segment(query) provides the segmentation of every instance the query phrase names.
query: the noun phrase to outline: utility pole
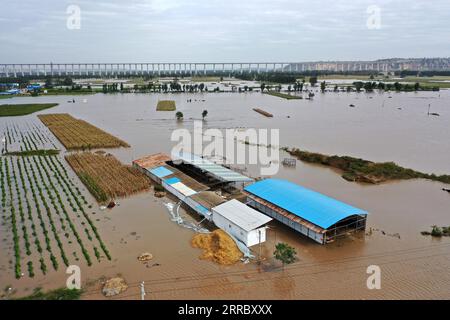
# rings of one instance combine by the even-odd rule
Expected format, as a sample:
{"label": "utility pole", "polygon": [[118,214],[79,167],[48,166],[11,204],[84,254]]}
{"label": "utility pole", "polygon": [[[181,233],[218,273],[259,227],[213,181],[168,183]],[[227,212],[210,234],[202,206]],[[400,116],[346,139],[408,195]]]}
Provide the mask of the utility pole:
{"label": "utility pole", "polygon": [[261,263],[262,252],[261,239],[261,229],[258,230],[259,238],[259,263]]}
{"label": "utility pole", "polygon": [[146,295],[144,286],[145,284],[145,283],[143,280],[140,285],[141,293],[141,300],[145,300],[145,295]]}

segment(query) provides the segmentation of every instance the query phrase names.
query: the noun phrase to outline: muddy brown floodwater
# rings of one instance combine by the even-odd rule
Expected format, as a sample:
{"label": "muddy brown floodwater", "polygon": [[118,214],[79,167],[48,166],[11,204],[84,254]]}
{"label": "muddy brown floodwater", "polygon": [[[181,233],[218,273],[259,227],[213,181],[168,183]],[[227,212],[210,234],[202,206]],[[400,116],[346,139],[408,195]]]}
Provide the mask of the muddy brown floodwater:
{"label": "muddy brown floodwater", "polygon": [[[110,277],[120,274],[131,287],[116,299],[139,299],[139,282],[144,280],[148,299],[394,299],[450,299],[450,238],[435,239],[421,235],[420,231],[429,229],[431,225],[450,225],[450,195],[442,190],[445,184],[422,180],[399,181],[377,185],[363,185],[346,181],[332,169],[298,162],[295,168],[281,167],[276,175],[369,211],[368,228],[369,234],[352,236],[325,246],[318,245],[277,223],[271,223],[267,240],[262,249],[264,261],[260,266],[255,263],[222,266],[199,259],[201,251],[190,246],[193,231],[179,226],[171,220],[164,203],[172,200],[165,198],[157,199],[150,193],[143,193],[119,201],[120,205],[109,211],[99,211],[95,204],[98,229],[113,258],[89,267],[80,262],[83,282],[86,286],[85,299],[102,298],[95,280],[103,276]],[[355,156],[374,161],[394,161],[402,166],[425,172],[443,174],[450,174],[450,91],[437,92],[368,94],[344,93],[317,93],[314,100],[287,100],[259,93],[157,94],[123,94],[75,97],[76,103],[67,103],[68,97],[13,98],[7,103],[60,102],[60,106],[39,113],[65,112],[89,122],[129,143],[132,148],[111,150],[121,161],[129,163],[135,158],[156,152],[169,152],[174,144],[170,139],[171,132],[179,127],[192,130],[193,118],[200,119],[203,109],[209,110],[205,126],[212,128],[280,128],[281,146],[297,147],[314,152]],[[64,268],[43,277],[15,279],[6,254],[2,254],[1,289],[10,284],[23,295],[38,286],[48,289],[65,286],[66,276]],[[271,257],[275,242],[284,241],[296,248],[299,260],[282,271]],[[185,122],[176,122],[174,112],[155,112],[158,99],[176,100],[178,110],[184,113]],[[369,290],[366,285],[368,275],[365,271],[370,264],[381,267],[381,290]],[[19,118],[1,118],[0,123],[19,121],[38,121],[34,114]],[[150,252],[154,258],[147,266],[136,258],[144,252]],[[262,117],[252,109],[259,108],[273,114],[273,118]],[[252,177],[260,175],[256,167],[247,166]],[[439,116],[427,116],[428,104]],[[187,213],[183,212],[185,218],[192,219]],[[289,155],[281,154],[281,160]]]}

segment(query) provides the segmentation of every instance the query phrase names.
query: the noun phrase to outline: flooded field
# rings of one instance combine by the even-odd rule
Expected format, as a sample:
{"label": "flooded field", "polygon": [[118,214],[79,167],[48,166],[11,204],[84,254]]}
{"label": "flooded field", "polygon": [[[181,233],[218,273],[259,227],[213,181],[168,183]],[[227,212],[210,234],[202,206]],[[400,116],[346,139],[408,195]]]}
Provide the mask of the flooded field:
{"label": "flooded field", "polygon": [[[103,252],[98,262],[91,247],[100,247],[97,239],[90,240],[76,216],[71,215],[91,256],[92,265],[88,266],[76,242],[64,244],[70,263],[80,265],[85,289],[84,299],[102,298],[97,279],[121,274],[131,287],[116,299],[139,299],[139,282],[144,281],[148,299],[369,299],[450,298],[450,238],[435,239],[419,234],[433,225],[450,226],[450,195],[440,189],[448,186],[441,183],[422,180],[397,181],[378,185],[364,185],[346,181],[332,169],[298,162],[295,168],[281,167],[276,177],[284,178],[369,211],[367,234],[349,237],[322,247],[273,221],[262,250],[264,261],[261,266],[254,263],[223,266],[199,259],[202,251],[189,245],[194,232],[172,222],[164,203],[175,201],[168,198],[155,199],[152,192],[141,193],[119,201],[119,206],[103,212],[65,162],[63,150],[57,157],[67,169],[67,183],[78,187],[86,200],[85,211],[92,219],[111,256],[109,261]],[[450,91],[437,92],[365,94],[347,93],[317,93],[313,100],[287,100],[259,93],[135,94],[100,94],[75,98],[75,103],[67,103],[71,96],[57,96],[9,99],[7,103],[60,103],[57,107],[26,116],[0,118],[0,133],[15,126],[25,131],[37,127],[48,136],[45,146],[66,150],[37,118],[36,114],[65,113],[88,122],[128,143],[132,147],[106,150],[126,164],[144,155],[170,151],[174,144],[170,140],[171,132],[178,128],[192,129],[194,119],[201,119],[203,110],[209,110],[204,126],[208,128],[280,128],[280,145],[328,154],[348,155],[374,161],[394,161],[399,165],[427,173],[450,174]],[[36,287],[51,289],[65,286],[67,275],[56,244],[52,243],[59,266],[58,270],[51,269],[50,259],[47,263],[49,271],[44,277],[39,269],[39,264],[34,264],[35,278],[27,277],[25,258],[22,268],[26,276],[15,280],[13,240],[9,221],[1,226],[0,289],[11,286],[21,295],[29,293]],[[282,271],[272,257],[275,243],[283,240],[296,248],[299,260]],[[366,285],[368,265],[379,265],[382,271],[381,290],[369,290]],[[176,121],[175,112],[156,112],[157,100],[176,100],[177,111],[184,112],[184,122]],[[150,252],[154,257],[150,266],[136,260],[142,252]],[[260,176],[258,167],[248,166],[248,173],[255,177]],[[274,115],[268,119],[252,109],[260,108]],[[429,105],[432,111],[440,116],[427,116]],[[3,161],[16,161],[15,157],[2,157]],[[35,251],[30,256],[33,261],[38,257]],[[78,261],[73,257],[72,252],[77,252]],[[194,218],[183,212],[187,220]],[[280,159],[289,155],[282,153]]]}

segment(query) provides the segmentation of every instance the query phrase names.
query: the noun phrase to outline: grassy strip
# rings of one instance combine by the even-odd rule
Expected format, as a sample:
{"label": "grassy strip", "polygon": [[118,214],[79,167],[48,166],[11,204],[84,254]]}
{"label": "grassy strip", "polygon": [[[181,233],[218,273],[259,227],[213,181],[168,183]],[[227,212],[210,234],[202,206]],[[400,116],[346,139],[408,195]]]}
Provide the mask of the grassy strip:
{"label": "grassy strip", "polygon": [[6,185],[4,181],[5,177],[5,175],[3,169],[3,157],[0,157],[0,179],[1,197],[1,204],[3,216],[6,212]]}
{"label": "grassy strip", "polygon": [[[66,195],[68,201],[71,206],[73,211],[76,212],[79,210],[83,215],[87,222],[91,228],[101,247],[108,259],[111,260],[111,257],[96,228],[93,222],[89,217],[85,211],[78,197],[72,189],[70,185],[61,173],[51,158],[49,159],[52,161],[48,161],[47,158],[44,158],[47,164],[47,165],[54,174],[54,176],[58,182],[63,191]],[[78,194],[86,205],[87,202],[84,196],[80,192],[78,188],[76,189]],[[84,227],[84,230],[89,240],[93,240],[88,229]],[[94,249],[97,259],[99,259],[99,255],[98,255],[95,246]],[[75,203],[73,204],[69,196],[69,192],[72,197]],[[82,225],[86,224],[83,221]]]}
{"label": "grassy strip", "polygon": [[159,100],[156,109],[158,111],[174,111],[176,110],[176,106],[175,101],[171,100]]}
{"label": "grassy strip", "polygon": [[[102,240],[94,223],[90,218],[84,209],[81,202],[78,198],[81,198],[84,204],[87,204],[86,198],[83,196],[78,187],[73,184],[68,177],[66,168],[65,168],[57,157],[45,157],[44,159],[49,167],[54,173],[54,175],[67,197],[69,192],[70,193],[78,209],[83,215],[87,222],[90,226],[92,230],[108,260],[111,260],[111,256],[106,246]],[[100,254],[97,248],[94,246],[94,251],[96,256],[99,261],[100,258]],[[86,227],[84,230],[91,241],[92,239],[89,232]],[[53,160],[55,158],[61,167],[63,174]],[[68,197],[68,200],[71,205],[75,213],[77,210]],[[77,194],[73,191],[72,187],[76,190]],[[65,179],[64,174],[66,177]]]}
{"label": "grassy strip", "polygon": [[[21,191],[19,187],[18,178],[16,173],[16,169],[14,167],[12,163],[11,162],[12,168],[12,170],[16,192],[17,201],[20,219],[20,221],[22,225],[22,234],[25,246],[25,251],[28,256],[31,255],[31,245],[29,241],[29,238],[26,225],[25,222],[25,217],[24,208],[22,202],[22,198]],[[16,162],[19,167],[19,175],[20,173],[20,165],[19,160],[20,159],[16,158]]]}
{"label": "grassy strip", "polygon": [[24,192],[24,198],[27,210],[28,220],[29,220],[31,225],[32,235],[33,235],[35,240],[34,241],[37,250],[41,255],[43,251],[36,231],[36,227],[32,213],[32,211],[30,203],[28,199],[27,194],[29,191],[26,185],[24,177],[23,170],[22,166],[25,165],[24,160],[20,158],[21,162],[20,162],[18,157],[17,162],[18,170],[23,192]]}
{"label": "grassy strip", "polygon": [[[31,191],[35,206],[35,207],[39,221],[39,224],[42,230],[44,237],[46,245],[46,249],[50,256],[54,257],[52,252],[48,229],[46,229],[46,224],[43,218],[41,209],[38,200],[34,186],[26,164],[24,158],[21,158],[24,169],[27,179],[29,182],[29,187]],[[44,276],[47,272],[47,267],[44,261],[43,256],[40,259],[40,268]],[[37,250],[41,253],[41,251]],[[28,158],[27,159],[29,162]]]}
{"label": "grassy strip", "polygon": [[52,89],[47,89],[47,93],[40,93],[41,96],[56,95],[61,95],[74,96],[78,95],[79,96],[86,95],[90,95],[102,92],[101,88],[97,89],[96,88],[92,89],[88,89],[74,90],[62,88],[50,88]]}
{"label": "grassy strip", "polygon": [[[41,169],[38,165],[34,157],[32,157],[35,166],[39,175],[40,179],[37,179],[36,171],[35,169],[29,160],[31,158],[27,158],[28,163],[29,163],[34,183],[37,189],[42,203],[47,215],[49,223],[55,239],[60,251],[61,257],[66,266],[68,266],[68,260],[63,248],[63,246],[57,231],[52,215],[50,208],[43,193],[43,189],[44,188],[49,196],[53,205],[53,200],[50,193],[49,188],[45,183],[45,181],[41,172]],[[50,254],[50,257],[54,270],[58,270],[59,265],[56,258],[53,254]],[[64,231],[65,227],[63,227],[63,222],[60,217],[60,220]],[[42,183],[43,188],[42,188],[38,181]],[[59,212],[55,213],[59,216]],[[46,244],[49,245],[49,243]]]}
{"label": "grassy strip", "polygon": [[0,105],[0,117],[15,116],[19,116],[31,114],[35,112],[54,107],[58,105],[57,103],[48,103],[46,104],[10,104]]}
{"label": "grassy strip", "polygon": [[[56,203],[55,198],[49,190],[52,190],[59,204],[60,209],[64,215],[67,222],[80,247],[82,253],[86,260],[88,266],[91,266],[92,264],[91,258],[84,245],[81,238],[78,233],[75,226],[71,220],[59,193],[57,189],[50,178],[50,175],[48,171],[45,167],[41,159],[42,158],[37,158],[39,162],[38,171],[41,178],[45,186],[44,178],[41,172],[40,168],[42,168],[48,181],[50,188],[46,188],[47,193],[54,208],[57,214],[60,215],[60,211],[57,207]],[[77,211],[72,203],[68,197],[67,198],[74,212]],[[68,266],[68,262],[67,258],[63,255],[63,260],[66,266]],[[60,220],[63,226],[63,220],[60,216]],[[32,158],[34,159],[37,166],[36,158]]]}
{"label": "grassy strip", "polygon": [[28,150],[22,151],[8,152],[3,155],[10,156],[50,156],[59,154],[60,150],[50,149],[39,149],[37,150]]}
{"label": "grassy strip", "polygon": [[338,169],[343,171],[342,177],[349,181],[354,181],[371,183],[375,184],[391,180],[400,180],[421,178],[450,184],[450,175],[438,175],[419,172],[412,169],[401,167],[392,162],[377,163],[362,159],[345,156],[339,156],[335,155],[331,156],[318,153],[314,153],[294,148],[293,149],[283,148],[283,150],[302,161],[310,163],[314,163],[323,165]]}
{"label": "grassy strip", "polygon": [[[16,280],[21,277],[21,254],[20,250],[19,237],[17,229],[17,224],[16,213],[14,205],[13,206],[14,196],[12,186],[12,180],[10,174],[8,163],[5,160],[6,177],[9,193],[10,208],[11,216],[11,220],[13,236],[14,250],[15,262],[14,267]],[[9,164],[11,167],[13,166],[11,158],[10,159]]]}
{"label": "grassy strip", "polygon": [[270,95],[277,97],[283,98],[288,100],[295,99],[303,99],[303,97],[279,92],[271,91],[266,92],[264,93]]}
{"label": "grassy strip", "polygon": [[37,288],[31,295],[17,299],[18,300],[79,300],[81,296],[82,292],[81,290],[73,289],[62,288],[46,292],[43,292],[41,288]]}

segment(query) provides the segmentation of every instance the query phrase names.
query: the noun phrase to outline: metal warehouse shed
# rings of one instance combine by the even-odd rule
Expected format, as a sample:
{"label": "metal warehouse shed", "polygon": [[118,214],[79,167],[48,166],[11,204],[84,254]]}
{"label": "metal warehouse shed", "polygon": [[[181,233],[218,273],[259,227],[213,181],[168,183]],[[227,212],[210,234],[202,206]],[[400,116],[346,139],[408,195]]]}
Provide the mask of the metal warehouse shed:
{"label": "metal warehouse shed", "polygon": [[199,169],[206,174],[208,174],[221,181],[237,183],[253,182],[254,179],[243,175],[237,172],[231,170],[223,166],[201,157],[187,152],[181,152],[183,153],[172,154],[173,159],[174,163],[178,162],[182,162],[193,166]]}
{"label": "metal warehouse shed", "polygon": [[248,247],[265,242],[266,238],[266,228],[263,226],[273,219],[249,207],[240,201],[234,199],[212,208],[213,220],[216,226],[224,230],[232,235],[242,242]]}
{"label": "metal warehouse shed", "polygon": [[364,230],[366,226],[367,212],[317,192],[285,180],[275,179],[267,179],[255,183],[244,188],[249,205],[268,215],[312,239],[322,244],[330,242],[341,236],[353,231]]}

